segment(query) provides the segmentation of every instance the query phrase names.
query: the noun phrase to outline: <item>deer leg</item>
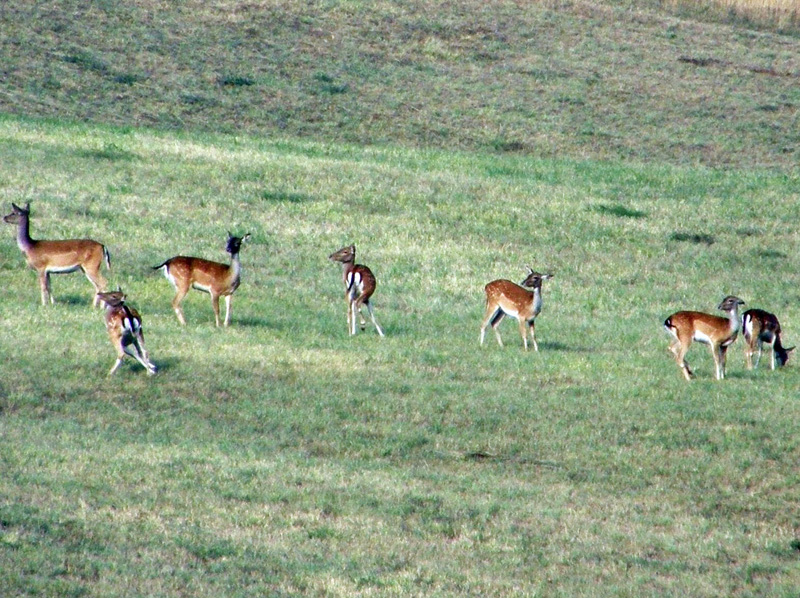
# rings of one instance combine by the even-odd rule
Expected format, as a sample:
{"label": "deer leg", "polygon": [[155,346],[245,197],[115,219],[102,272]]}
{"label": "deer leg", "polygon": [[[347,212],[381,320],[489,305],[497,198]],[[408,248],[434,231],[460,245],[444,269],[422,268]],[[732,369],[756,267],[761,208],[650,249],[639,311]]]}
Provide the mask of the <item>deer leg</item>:
{"label": "deer leg", "polygon": [[681,340],[676,338],[676,342],[670,347],[675,355],[676,361],[681,369],[683,374],[687,381],[691,381],[694,376],[694,374],[685,358],[687,352],[690,345],[690,342],[681,342]]}
{"label": "deer leg", "polygon": [[522,317],[518,317],[517,319],[524,346],[524,350],[528,352],[528,341],[527,336],[528,332],[526,327],[527,325],[525,321]]}
{"label": "deer leg", "polygon": [[[362,331],[365,331],[366,325],[366,321],[364,317],[362,309],[364,304],[369,300],[365,297],[363,293],[355,299],[355,311],[358,315],[360,323],[360,327]],[[355,323],[353,327],[355,328]]]}
{"label": "deer leg", "polygon": [[114,334],[110,334],[111,340],[117,354],[117,358],[114,364],[108,373],[108,377],[114,374],[120,366],[124,358],[125,353],[124,349],[122,345],[122,341],[121,337]]}
{"label": "deer leg", "polygon": [[232,298],[232,294],[225,295],[225,316],[224,325],[225,327],[229,326],[230,320],[231,308]]}
{"label": "deer leg", "polygon": [[754,351],[752,345],[747,341],[745,345],[745,350],[746,366],[748,370],[752,370],[754,366],[753,365],[753,361],[752,357]]}
{"label": "deer leg", "polygon": [[[487,304],[483,319],[481,326],[480,335],[480,345],[482,346],[484,342],[485,333],[485,329],[497,314],[498,312],[503,313],[497,308],[493,309]],[[501,344],[502,347],[502,341]]]}
{"label": "deer leg", "polygon": [[348,335],[352,335],[351,317],[352,313],[352,300],[349,291],[345,293],[345,297],[347,304],[347,323]]}
{"label": "deer leg", "polygon": [[757,343],[757,350],[751,348],[751,352],[755,352],[756,354],[756,358],[755,362],[754,367],[757,368],[760,362],[760,359],[762,355],[763,345],[762,341],[758,340]]}
{"label": "deer leg", "polygon": [[45,270],[40,271],[38,276],[40,285],[41,297],[42,305],[47,305],[48,300],[53,304],[53,299],[50,290],[50,274]]}
{"label": "deer leg", "polygon": [[535,336],[535,323],[534,319],[528,320],[530,334],[534,349],[537,353],[539,351],[537,342]]}
{"label": "deer leg", "polygon": [[182,300],[183,300],[188,292],[189,288],[188,286],[176,287],[176,294],[172,301],[172,307],[181,325],[186,325],[186,323],[181,305]]}
{"label": "deer leg", "polygon": [[219,299],[219,295],[212,293],[211,294],[212,307],[214,312],[215,318],[215,323],[216,327],[220,327],[220,312]]}
{"label": "deer leg", "polygon": [[93,286],[95,290],[95,294],[93,298],[93,307],[97,307],[100,301],[97,295],[105,291],[107,282],[100,272],[100,264],[98,263],[96,270],[92,272],[82,267],[82,271]]}
{"label": "deer leg", "polygon": [[367,307],[371,320],[376,329],[378,333],[381,337],[385,336],[381,328],[377,322],[374,315],[373,308],[371,304],[367,299],[365,303]]}
{"label": "deer leg", "polygon": [[150,375],[155,374],[157,368],[149,361],[143,342],[143,337],[134,337],[124,348],[125,353],[126,353],[134,358],[147,370]]}
{"label": "deer leg", "polygon": [[724,370],[725,348],[721,346],[714,346],[712,343],[711,347],[712,355],[714,361],[715,367],[715,376],[717,380],[722,380],[724,377]]}

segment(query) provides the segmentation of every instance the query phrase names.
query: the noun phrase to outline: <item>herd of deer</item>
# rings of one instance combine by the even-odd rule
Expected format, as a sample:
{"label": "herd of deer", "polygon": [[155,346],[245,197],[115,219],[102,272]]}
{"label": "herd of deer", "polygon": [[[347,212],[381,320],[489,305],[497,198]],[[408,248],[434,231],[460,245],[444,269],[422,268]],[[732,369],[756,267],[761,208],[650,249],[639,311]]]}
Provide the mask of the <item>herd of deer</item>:
{"label": "herd of deer", "polygon": [[[4,222],[18,226],[16,240],[28,263],[38,274],[42,304],[53,303],[49,274],[82,271],[95,288],[93,305],[105,304],[105,325],[116,354],[116,360],[108,375],[118,369],[126,354],[132,356],[152,375],[158,370],[150,360],[145,347],[140,313],[126,304],[126,296],[121,290],[106,292],[107,283],[100,270],[103,263],[110,269],[110,256],[104,245],[89,239],[67,240],[34,240],[30,235],[30,202],[24,208],[12,203],[12,212],[3,218]],[[760,309],[750,309],[740,318],[737,310],[745,302],[734,296],[727,296],[717,308],[729,314],[723,317],[695,311],[679,311],[665,319],[664,326],[671,337],[670,348],[687,381],[695,376],[684,358],[692,342],[698,341],[709,345],[714,359],[716,379],[724,379],[727,350],[742,330],[746,342],[745,351],[747,368],[757,367],[765,344],[771,349],[771,368],[784,365],[794,347],[786,348],[782,346],[780,325],[775,315]],[[242,245],[250,236],[236,237],[229,233],[226,250],[232,257],[228,265],[196,257],[176,256],[153,268],[161,271],[177,291],[171,304],[181,325],[187,324],[180,304],[191,288],[210,293],[216,326],[220,326],[219,299],[224,296],[226,312],[223,326],[229,326],[232,296],[240,284],[241,263],[238,256]],[[486,307],[480,331],[480,344],[483,345],[486,327],[491,324],[499,344],[503,344],[497,327],[506,315],[517,319],[524,347],[528,351],[528,330],[535,351],[538,351],[534,323],[542,308],[542,281],[551,278],[553,274],[541,274],[528,268],[530,274],[519,284],[503,279],[495,280],[485,285]],[[355,263],[356,247],[351,244],[330,255],[330,260],[342,263],[349,335],[356,335],[356,320],[360,318],[361,330],[367,326],[361,307],[366,306],[372,323],[381,337],[385,335],[375,318],[370,299],[376,288],[376,278],[367,266]]]}

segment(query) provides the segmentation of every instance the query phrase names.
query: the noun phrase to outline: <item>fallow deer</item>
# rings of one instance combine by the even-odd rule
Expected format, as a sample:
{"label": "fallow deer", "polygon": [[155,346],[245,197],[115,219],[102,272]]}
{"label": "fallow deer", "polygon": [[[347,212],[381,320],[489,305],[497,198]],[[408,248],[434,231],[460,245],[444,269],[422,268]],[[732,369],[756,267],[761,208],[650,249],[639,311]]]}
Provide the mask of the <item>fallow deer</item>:
{"label": "fallow deer", "polygon": [[[745,351],[746,363],[748,370],[757,367],[761,357],[763,344],[770,346],[771,364],[771,369],[774,370],[777,362],[780,367],[786,364],[794,347],[784,348],[781,339],[781,327],[777,317],[773,314],[760,309],[749,309],[742,315],[742,330],[745,341]],[[753,354],[757,352],[755,366],[753,362]]]}
{"label": "fallow deer", "polygon": [[172,301],[172,306],[181,325],[187,324],[180,304],[191,288],[210,293],[216,326],[220,327],[220,316],[219,297],[225,297],[225,312],[224,326],[228,327],[230,320],[232,295],[240,285],[241,265],[239,255],[242,244],[250,237],[249,233],[239,238],[228,233],[226,250],[232,257],[229,265],[195,257],[176,256],[152,268],[156,270],[163,269],[164,274],[177,291]]}
{"label": "fallow deer", "polygon": [[98,305],[97,294],[105,290],[106,281],[99,270],[104,262],[110,271],[110,256],[104,245],[89,239],[53,240],[36,240],[30,237],[30,202],[24,208],[12,203],[12,212],[3,217],[4,222],[18,226],[16,238],[19,249],[25,254],[28,265],[37,272],[41,291],[41,300],[43,305],[55,303],[51,292],[50,273],[65,273],[81,270],[96,289],[92,306]]}
{"label": "fallow deer", "polygon": [[157,372],[157,368],[149,359],[145,346],[143,334],[141,317],[137,311],[125,304],[126,296],[121,290],[99,293],[97,298],[106,305],[105,314],[105,324],[110,340],[116,351],[117,358],[108,375],[114,374],[121,364],[126,354],[136,359],[147,371],[151,376]]}
{"label": "fallow deer", "polygon": [[347,317],[348,331],[351,336],[356,334],[356,320],[358,314],[362,331],[366,329],[366,321],[361,310],[362,305],[367,307],[371,320],[379,335],[383,337],[384,333],[375,318],[372,306],[369,300],[376,288],[376,279],[372,272],[367,266],[355,263],[356,250],[355,245],[349,245],[328,256],[330,260],[342,263],[343,279],[345,290],[345,297],[347,304]]}
{"label": "fallow deer", "polygon": [[672,337],[669,348],[673,354],[686,379],[690,380],[695,376],[684,358],[693,340],[710,345],[715,367],[716,380],[724,379],[727,349],[737,338],[741,325],[738,313],[739,306],[744,305],[744,301],[734,296],[726,296],[717,308],[728,313],[728,318],[695,311],[682,311],[674,313],[663,322],[666,330]]}
{"label": "fallow deer", "polygon": [[528,267],[529,274],[519,285],[509,280],[501,279],[492,281],[485,286],[486,302],[486,307],[480,334],[480,344],[483,345],[486,327],[491,324],[499,344],[502,348],[503,343],[499,333],[498,326],[505,315],[517,319],[525,350],[528,351],[528,343],[526,325],[529,330],[534,349],[538,353],[538,346],[535,336],[535,318],[540,314],[542,307],[541,285],[542,281],[553,277],[553,274],[544,274],[536,272]]}

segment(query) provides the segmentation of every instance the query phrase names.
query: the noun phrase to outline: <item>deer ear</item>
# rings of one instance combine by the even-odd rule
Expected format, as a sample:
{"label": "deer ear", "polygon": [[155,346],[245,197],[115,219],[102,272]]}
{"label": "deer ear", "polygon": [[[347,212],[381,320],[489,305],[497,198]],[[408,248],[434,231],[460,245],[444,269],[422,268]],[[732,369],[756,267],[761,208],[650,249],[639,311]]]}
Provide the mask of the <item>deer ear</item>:
{"label": "deer ear", "polygon": [[528,274],[533,274],[533,272],[534,272],[530,266],[526,266],[528,271]]}
{"label": "deer ear", "polygon": [[785,349],[785,350],[787,353],[792,352],[794,351],[796,347],[794,346],[790,347]]}
{"label": "deer ear", "polygon": [[242,238],[242,242],[243,242],[249,239],[251,235],[250,233],[246,233]]}

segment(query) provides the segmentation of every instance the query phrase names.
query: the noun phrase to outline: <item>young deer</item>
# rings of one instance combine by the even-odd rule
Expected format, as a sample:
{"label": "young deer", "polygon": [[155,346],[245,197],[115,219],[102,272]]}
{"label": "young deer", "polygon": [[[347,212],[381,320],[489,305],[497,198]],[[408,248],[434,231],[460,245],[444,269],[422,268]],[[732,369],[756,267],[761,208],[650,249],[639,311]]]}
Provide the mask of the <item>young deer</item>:
{"label": "young deer", "polygon": [[499,344],[502,348],[503,343],[498,330],[498,325],[506,315],[517,319],[525,350],[528,351],[528,343],[526,325],[529,329],[534,350],[538,352],[538,346],[535,336],[535,319],[541,311],[542,305],[541,286],[543,281],[552,278],[553,274],[541,274],[528,268],[529,274],[520,285],[504,279],[495,280],[485,285],[486,307],[480,334],[480,344],[483,345],[486,327],[491,324]]}
{"label": "young deer", "polygon": [[105,324],[110,340],[116,351],[117,358],[108,375],[114,374],[121,364],[126,354],[136,359],[147,371],[151,375],[156,374],[157,368],[149,359],[144,342],[141,318],[138,312],[125,304],[126,296],[121,290],[110,292],[98,293],[98,298],[106,305],[105,316]]}
{"label": "young deer", "polygon": [[356,320],[358,314],[362,331],[366,329],[366,321],[361,310],[362,305],[366,305],[372,322],[380,336],[384,336],[383,331],[375,319],[372,306],[369,301],[376,288],[376,280],[371,270],[366,266],[355,263],[356,250],[355,245],[349,245],[328,256],[330,260],[342,263],[344,288],[347,305],[347,320],[349,335],[356,335]]}
{"label": "young deer", "polygon": [[[742,328],[745,341],[745,353],[747,368],[751,369],[757,367],[761,357],[763,344],[767,344],[771,350],[771,369],[775,370],[776,359],[780,367],[786,364],[794,347],[784,348],[781,339],[781,327],[777,317],[773,314],[760,309],[749,309],[742,315]],[[757,350],[757,355],[754,367],[753,360],[753,355]]]}
{"label": "young deer", "polygon": [[739,306],[745,302],[734,296],[726,296],[717,308],[728,313],[727,318],[694,311],[682,311],[674,313],[665,320],[664,327],[672,337],[669,348],[674,355],[679,366],[682,370],[686,380],[690,380],[695,376],[684,358],[692,342],[697,341],[710,345],[715,365],[716,380],[724,379],[727,348],[736,340],[741,325],[738,313]]}
{"label": "young deer", "polygon": [[216,326],[220,327],[220,317],[219,298],[224,296],[226,310],[224,326],[229,326],[230,319],[232,294],[239,288],[241,267],[239,255],[242,244],[250,237],[249,233],[240,238],[228,233],[226,250],[232,257],[229,265],[194,257],[176,256],[153,268],[154,270],[163,269],[165,276],[176,289],[176,294],[172,301],[172,306],[181,325],[187,324],[180,304],[191,288],[210,293]]}
{"label": "young deer", "polygon": [[97,294],[105,290],[106,282],[100,271],[103,261],[110,271],[110,257],[108,251],[102,244],[90,239],[58,240],[34,240],[30,235],[29,225],[30,215],[30,202],[24,208],[12,203],[12,212],[3,218],[4,222],[17,226],[17,245],[25,255],[28,265],[37,272],[41,291],[41,300],[43,305],[55,303],[51,293],[50,273],[67,273],[81,269],[95,289],[93,307],[98,304]]}

